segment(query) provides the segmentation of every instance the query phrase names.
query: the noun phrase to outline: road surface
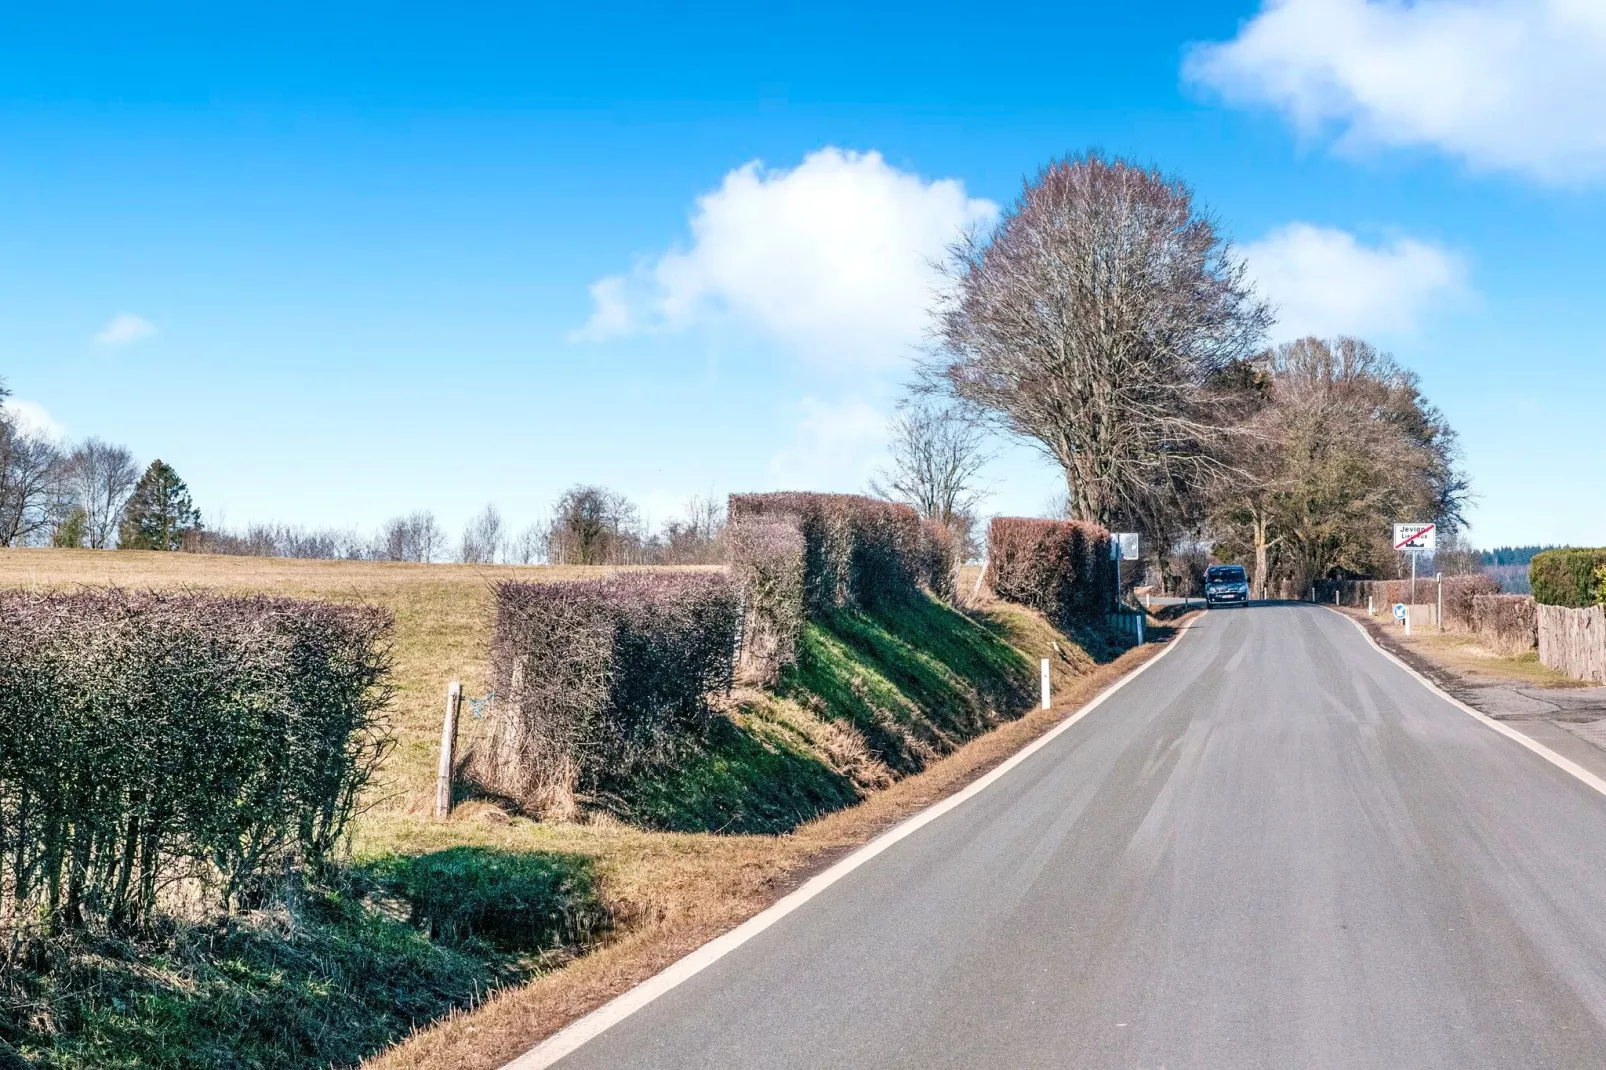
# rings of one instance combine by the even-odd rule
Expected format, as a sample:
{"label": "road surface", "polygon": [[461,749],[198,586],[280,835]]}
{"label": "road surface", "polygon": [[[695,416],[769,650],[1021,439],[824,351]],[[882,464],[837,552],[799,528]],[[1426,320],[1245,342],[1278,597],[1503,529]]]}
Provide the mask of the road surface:
{"label": "road surface", "polygon": [[1443,701],[1375,650],[1352,623],[1321,607],[1284,604],[1214,611],[1150,670],[988,788],[888,849],[708,968],[557,1062],[564,1070],[646,1068],[1306,1068],[1606,1067],[1606,796]]}

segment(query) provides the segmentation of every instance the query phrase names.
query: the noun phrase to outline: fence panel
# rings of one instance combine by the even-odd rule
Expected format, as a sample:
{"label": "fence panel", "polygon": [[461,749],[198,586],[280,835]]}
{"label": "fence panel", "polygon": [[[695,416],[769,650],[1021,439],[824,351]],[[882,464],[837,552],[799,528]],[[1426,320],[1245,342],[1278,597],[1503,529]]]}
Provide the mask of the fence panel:
{"label": "fence panel", "polygon": [[1541,604],[1536,607],[1539,654],[1542,664],[1577,679],[1606,684],[1606,608],[1600,605],[1579,609]]}

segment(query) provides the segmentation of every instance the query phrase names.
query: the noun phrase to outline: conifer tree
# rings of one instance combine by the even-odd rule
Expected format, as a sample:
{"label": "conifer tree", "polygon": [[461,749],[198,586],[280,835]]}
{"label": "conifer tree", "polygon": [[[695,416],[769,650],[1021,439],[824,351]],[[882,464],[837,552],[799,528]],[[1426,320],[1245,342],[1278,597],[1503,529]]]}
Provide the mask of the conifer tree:
{"label": "conifer tree", "polygon": [[191,499],[188,489],[171,466],[158,459],[151,463],[137,484],[125,508],[119,534],[119,546],[126,549],[179,550],[185,536],[201,530],[201,518]]}

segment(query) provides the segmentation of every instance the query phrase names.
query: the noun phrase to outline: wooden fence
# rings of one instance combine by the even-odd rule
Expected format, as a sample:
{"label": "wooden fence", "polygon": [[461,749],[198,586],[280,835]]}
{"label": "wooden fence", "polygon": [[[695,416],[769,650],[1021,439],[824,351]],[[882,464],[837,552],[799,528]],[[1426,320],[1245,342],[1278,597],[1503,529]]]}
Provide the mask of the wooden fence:
{"label": "wooden fence", "polygon": [[1606,608],[1600,605],[1579,609],[1540,604],[1536,607],[1539,657],[1543,664],[1577,679],[1606,684]]}

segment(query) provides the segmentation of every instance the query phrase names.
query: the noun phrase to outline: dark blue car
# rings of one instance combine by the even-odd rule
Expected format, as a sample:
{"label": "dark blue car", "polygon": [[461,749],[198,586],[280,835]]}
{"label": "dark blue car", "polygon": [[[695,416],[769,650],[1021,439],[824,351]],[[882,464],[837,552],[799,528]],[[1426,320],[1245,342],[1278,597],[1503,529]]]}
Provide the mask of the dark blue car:
{"label": "dark blue car", "polygon": [[1208,607],[1213,608],[1219,605],[1245,605],[1249,599],[1249,584],[1245,568],[1240,565],[1214,565],[1207,568],[1205,578],[1205,594]]}

